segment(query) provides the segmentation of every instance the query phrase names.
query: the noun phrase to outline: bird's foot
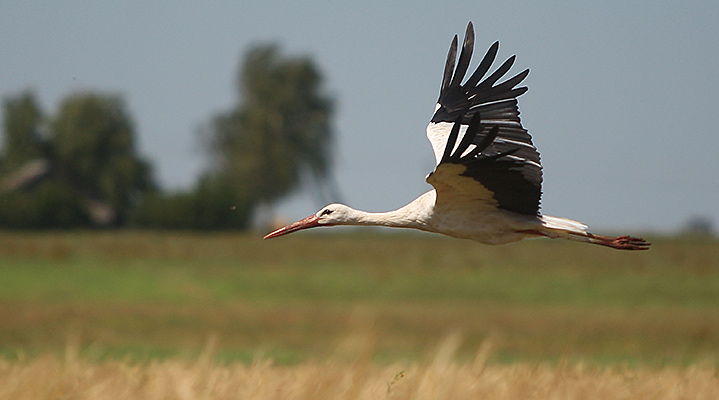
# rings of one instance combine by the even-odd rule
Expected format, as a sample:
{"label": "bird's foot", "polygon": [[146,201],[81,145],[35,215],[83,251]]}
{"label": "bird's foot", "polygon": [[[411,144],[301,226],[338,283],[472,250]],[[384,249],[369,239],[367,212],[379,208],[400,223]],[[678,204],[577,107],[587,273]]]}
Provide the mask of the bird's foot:
{"label": "bird's foot", "polygon": [[617,249],[626,250],[647,250],[651,244],[644,239],[630,236],[627,235],[615,237],[608,237],[596,235],[589,236],[593,243]]}

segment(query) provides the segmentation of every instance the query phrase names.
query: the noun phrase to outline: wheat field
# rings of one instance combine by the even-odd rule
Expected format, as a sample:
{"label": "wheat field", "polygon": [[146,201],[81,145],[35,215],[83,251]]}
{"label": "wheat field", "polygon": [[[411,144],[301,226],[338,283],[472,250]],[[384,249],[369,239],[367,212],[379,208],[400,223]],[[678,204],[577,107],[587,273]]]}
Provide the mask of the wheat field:
{"label": "wheat field", "polygon": [[627,254],[562,242],[540,241],[493,247],[421,235],[340,234],[331,236],[302,235],[279,242],[263,242],[257,235],[148,232],[0,232],[0,399],[18,399],[484,399],[719,399],[719,243],[718,239],[657,238],[651,251]]}
{"label": "wheat field", "polygon": [[0,362],[0,398],[20,400],[61,399],[123,400],[258,399],[333,399],[498,399],[705,399],[719,399],[719,371],[714,367],[693,366],[684,368],[673,367],[634,369],[623,366],[601,367],[561,362],[557,365],[522,363],[499,365],[486,363],[492,345],[486,344],[481,347],[473,361],[462,363],[456,362],[454,356],[459,344],[458,336],[450,336],[441,343],[432,359],[422,363],[378,365],[359,353],[351,362],[344,357],[306,362],[291,366],[275,365],[269,360],[260,360],[249,364],[236,362],[223,364],[213,360],[211,345],[196,359],[188,360],[179,358],[141,363],[120,360],[93,362],[80,356],[77,349],[70,345],[63,356],[48,355],[25,360]]}

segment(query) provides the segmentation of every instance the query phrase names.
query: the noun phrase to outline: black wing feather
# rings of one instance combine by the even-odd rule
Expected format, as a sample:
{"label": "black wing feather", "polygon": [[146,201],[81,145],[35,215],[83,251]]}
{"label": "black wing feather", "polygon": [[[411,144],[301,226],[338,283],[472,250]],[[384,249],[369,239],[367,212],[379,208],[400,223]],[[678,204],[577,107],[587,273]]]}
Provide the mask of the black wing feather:
{"label": "black wing feather", "polygon": [[474,32],[472,24],[469,24],[466,32],[465,37],[457,66],[452,80],[449,86],[455,86],[460,84],[469,67],[474,45]]}
{"label": "black wing feather", "polygon": [[509,58],[493,73],[483,81],[477,85],[477,91],[483,90],[489,87],[490,88],[502,77],[509,71],[514,63],[516,56],[513,55]]}
{"label": "black wing feather", "polygon": [[[528,69],[498,84],[497,83],[511,68],[515,60],[515,56],[510,57],[482,81],[497,56],[499,44],[495,42],[486,53],[477,68],[465,83],[461,84],[468,70],[474,39],[474,30],[470,21],[456,69],[455,62],[457,55],[457,36],[453,39],[446,64],[438,102],[439,106],[432,119],[432,123],[453,123],[441,162],[463,164],[467,170],[461,175],[471,177],[492,191],[499,208],[527,215],[538,215],[541,195],[542,171],[539,154],[532,142],[530,134],[522,127],[516,98],[527,91],[527,87],[516,87],[528,76]],[[460,126],[466,126],[465,135],[459,140]],[[477,146],[468,151],[470,144]],[[461,143],[455,148],[458,139]]]}
{"label": "black wing feather", "polygon": [[456,59],[457,45],[458,37],[455,35],[451,44],[446,61],[441,89],[443,91],[447,90],[451,85],[452,77]]}
{"label": "black wing feather", "polygon": [[498,51],[499,46],[499,42],[495,41],[491,47],[490,47],[475,71],[465,84],[465,86],[470,87],[474,87],[488,71],[495,58]]}

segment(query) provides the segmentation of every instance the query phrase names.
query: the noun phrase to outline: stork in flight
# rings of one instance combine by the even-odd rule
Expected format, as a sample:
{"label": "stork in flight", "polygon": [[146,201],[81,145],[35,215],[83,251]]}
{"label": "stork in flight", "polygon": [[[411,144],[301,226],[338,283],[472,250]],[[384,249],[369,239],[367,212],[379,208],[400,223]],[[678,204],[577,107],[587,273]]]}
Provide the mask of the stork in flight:
{"label": "stork in flight", "polygon": [[489,70],[496,56],[499,45],[496,41],[489,49],[472,75],[463,83],[474,47],[474,28],[469,22],[461,52],[457,61],[458,40],[456,34],[450,47],[444,71],[438,103],[426,131],[438,164],[426,179],[434,188],[403,207],[393,211],[377,213],[360,211],[342,204],[330,204],[310,216],[268,234],[265,239],[274,238],[307,228],[341,225],[365,225],[410,228],[478,241],[487,244],[502,244],[538,237],[559,238],[601,245],[623,250],[647,250],[650,244],[643,239],[629,236],[609,237],[591,234],[583,223],[569,219],[542,215],[539,211],[541,193],[542,171],[539,153],[532,143],[530,135],[520,122],[517,98],[527,91],[527,87],[517,87],[529,73],[528,69],[501,83],[496,82],[508,72],[516,57],[511,57],[487,77],[482,79]]}

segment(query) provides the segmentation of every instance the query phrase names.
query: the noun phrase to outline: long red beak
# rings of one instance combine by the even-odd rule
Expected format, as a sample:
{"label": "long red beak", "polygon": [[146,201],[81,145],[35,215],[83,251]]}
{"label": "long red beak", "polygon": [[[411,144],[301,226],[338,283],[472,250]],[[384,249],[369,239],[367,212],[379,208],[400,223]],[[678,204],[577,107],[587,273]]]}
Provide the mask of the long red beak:
{"label": "long red beak", "polygon": [[274,231],[264,236],[264,239],[269,239],[285,235],[299,230],[306,229],[314,227],[319,226],[318,222],[319,218],[315,215],[311,215],[303,219],[281,228]]}

